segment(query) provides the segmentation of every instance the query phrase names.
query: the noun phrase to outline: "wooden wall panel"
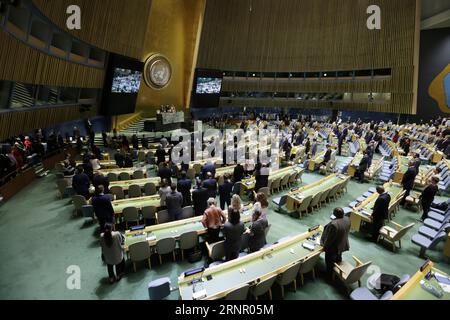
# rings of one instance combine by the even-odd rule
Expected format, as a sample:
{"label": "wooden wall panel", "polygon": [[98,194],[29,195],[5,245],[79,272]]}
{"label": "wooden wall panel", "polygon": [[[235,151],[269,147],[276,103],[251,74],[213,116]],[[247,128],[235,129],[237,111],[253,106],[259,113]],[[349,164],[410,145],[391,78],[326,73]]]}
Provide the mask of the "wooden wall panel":
{"label": "wooden wall panel", "polygon": [[[381,85],[381,89],[385,89],[397,96],[387,108],[373,107],[384,111],[391,110],[400,113],[414,113],[414,90],[417,85],[414,74],[418,67],[415,53],[418,49],[417,31],[421,21],[417,16],[416,0],[230,0],[208,0],[206,9],[197,67],[231,71],[268,72],[337,71],[379,68],[392,68],[392,79],[388,85]],[[381,7],[382,30],[369,30],[366,25],[368,15],[366,11],[369,5],[377,5]],[[327,89],[334,91],[341,88],[342,84],[327,85]],[[360,91],[367,86],[356,84],[353,86],[361,86]]]}
{"label": "wooden wall panel", "polygon": [[33,131],[38,128],[45,128],[55,124],[61,123],[72,120],[80,119],[80,117],[91,117],[97,115],[97,111],[94,107],[90,112],[83,114],[80,113],[80,106],[76,105],[72,106],[40,108],[25,110],[24,111],[20,110],[7,112],[0,112],[0,141],[17,135]]}
{"label": "wooden wall panel", "polygon": [[8,80],[33,84],[86,88],[102,88],[104,83],[105,71],[101,69],[94,68],[72,63],[47,55],[24,44],[2,30],[0,30],[0,80]]}
{"label": "wooden wall panel", "polygon": [[[147,28],[148,19],[150,14],[151,0],[33,0],[34,4],[49,18],[57,25],[82,40],[88,43],[108,51],[139,59],[141,59]],[[67,29],[66,24],[67,17],[66,10],[69,5],[78,5],[81,10],[81,30],[75,30],[71,31]]]}

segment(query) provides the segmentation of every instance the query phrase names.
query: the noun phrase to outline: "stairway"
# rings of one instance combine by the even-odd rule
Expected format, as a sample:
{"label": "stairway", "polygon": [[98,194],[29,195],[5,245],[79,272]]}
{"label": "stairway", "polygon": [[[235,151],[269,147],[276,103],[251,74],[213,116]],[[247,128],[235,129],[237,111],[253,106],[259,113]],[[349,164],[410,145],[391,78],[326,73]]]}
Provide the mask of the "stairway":
{"label": "stairway", "polygon": [[30,86],[20,83],[15,83],[12,91],[11,98],[11,104],[13,108],[16,107],[25,107],[34,105],[33,90]]}

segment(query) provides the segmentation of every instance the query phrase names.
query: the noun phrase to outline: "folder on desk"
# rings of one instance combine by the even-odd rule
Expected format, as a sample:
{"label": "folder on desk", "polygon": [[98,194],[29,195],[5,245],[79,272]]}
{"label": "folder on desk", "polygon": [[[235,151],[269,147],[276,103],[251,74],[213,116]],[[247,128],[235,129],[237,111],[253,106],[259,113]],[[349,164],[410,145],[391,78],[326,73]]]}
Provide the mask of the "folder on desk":
{"label": "folder on desk", "polygon": [[362,210],[361,212],[363,215],[370,216],[372,215],[372,213],[366,210]]}

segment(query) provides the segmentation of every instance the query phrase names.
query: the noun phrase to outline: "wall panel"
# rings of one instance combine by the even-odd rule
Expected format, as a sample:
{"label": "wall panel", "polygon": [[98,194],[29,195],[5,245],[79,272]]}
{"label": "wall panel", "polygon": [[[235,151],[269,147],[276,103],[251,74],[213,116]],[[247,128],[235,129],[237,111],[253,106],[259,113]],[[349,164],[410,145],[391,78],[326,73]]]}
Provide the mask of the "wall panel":
{"label": "wall panel", "polygon": [[[420,25],[417,13],[420,8],[416,6],[416,0],[233,0],[208,0],[206,9],[197,67],[233,71],[248,71],[282,72],[358,70],[377,68],[392,68],[392,80],[387,84],[372,84],[376,88],[380,86],[397,96],[388,107],[373,106],[376,110],[385,108],[401,113],[415,113],[414,97],[417,84],[414,74],[418,67],[418,62],[415,56],[418,46],[417,36]],[[369,5],[377,5],[381,8],[382,30],[369,30],[366,25],[368,15],[366,11]],[[342,84],[326,84],[327,89],[334,91],[342,88]],[[367,84],[362,84],[358,90],[365,90]],[[301,86],[296,90],[304,90]]]}
{"label": "wall panel", "polygon": [[[151,4],[151,0],[33,0],[34,4],[49,18],[58,26],[84,41],[108,51],[139,59],[140,60],[147,30],[147,24],[150,12]],[[81,30],[75,30],[71,31],[67,29],[66,24],[67,17],[66,10],[69,5],[78,5],[81,10]]]}
{"label": "wall panel", "polygon": [[72,63],[47,55],[24,44],[0,29],[0,80],[8,80],[33,84],[86,88],[102,88],[104,83],[105,71],[101,69],[94,68]]}
{"label": "wall panel", "polygon": [[22,111],[0,112],[0,141],[17,135],[33,131],[38,128],[45,128],[55,124],[62,123],[71,120],[75,120],[85,116],[88,117],[94,117],[98,111],[94,108],[89,112],[82,114],[81,115],[79,106],[75,105],[74,106],[39,108]]}

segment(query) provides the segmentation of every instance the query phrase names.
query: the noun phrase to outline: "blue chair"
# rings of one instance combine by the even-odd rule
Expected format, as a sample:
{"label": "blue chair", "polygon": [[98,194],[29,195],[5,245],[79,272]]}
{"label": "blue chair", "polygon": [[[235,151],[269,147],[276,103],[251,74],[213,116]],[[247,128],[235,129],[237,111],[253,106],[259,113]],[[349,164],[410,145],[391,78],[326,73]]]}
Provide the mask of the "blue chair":
{"label": "blue chair", "polygon": [[150,300],[161,300],[169,296],[171,291],[170,287],[171,283],[170,279],[166,277],[167,278],[161,278],[153,281],[149,283],[148,288],[149,296]]}
{"label": "blue chair", "polygon": [[280,212],[283,206],[286,205],[288,196],[287,195],[283,195],[285,196],[275,198],[271,201],[277,206],[277,208],[276,212]]}
{"label": "blue chair", "polygon": [[435,248],[438,243],[446,239],[447,237],[447,233],[443,231],[439,233],[438,233],[436,237],[434,239],[430,239],[422,235],[418,234],[414,235],[411,240],[414,244],[418,245],[421,249],[420,250],[419,257],[424,257],[426,252],[426,250],[431,250]]}
{"label": "blue chair", "polygon": [[441,223],[448,221],[450,218],[450,210],[447,210],[447,212],[443,214],[439,213],[439,212],[432,209],[428,212],[428,218],[432,219]]}
{"label": "blue chair", "polygon": [[441,232],[443,231],[448,232],[446,231],[450,230],[450,223],[445,223],[447,224],[443,224],[441,228],[438,230],[433,229],[426,226],[419,227],[418,233],[428,238],[433,239]]}
{"label": "blue chair", "polygon": [[388,291],[385,293],[379,298],[368,289],[366,288],[357,288],[350,294],[350,298],[353,300],[371,300],[369,301],[376,300],[387,300],[391,299],[393,295],[392,291]]}

